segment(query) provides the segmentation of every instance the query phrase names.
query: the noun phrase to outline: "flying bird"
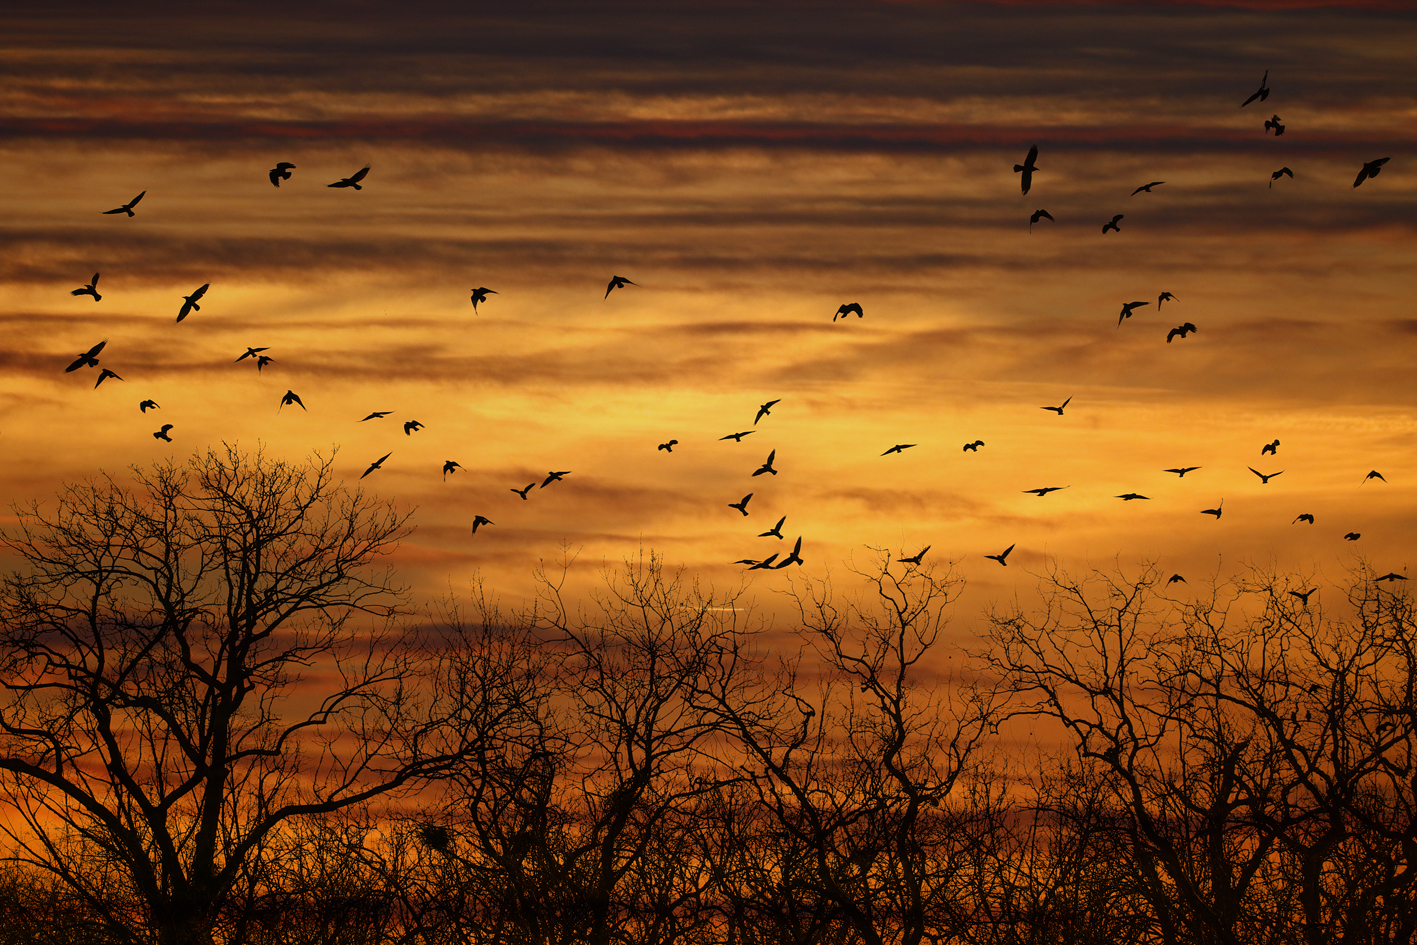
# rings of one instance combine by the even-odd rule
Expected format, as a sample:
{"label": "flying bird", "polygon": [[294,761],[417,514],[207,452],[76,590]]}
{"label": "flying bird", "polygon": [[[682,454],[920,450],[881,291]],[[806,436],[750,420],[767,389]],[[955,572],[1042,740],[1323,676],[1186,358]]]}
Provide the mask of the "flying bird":
{"label": "flying bird", "polygon": [[776,553],[763,560],[751,559],[740,559],[734,562],[750,566],[747,570],[762,569],[765,567],[770,567],[771,563],[777,558],[778,554]]}
{"label": "flying bird", "polygon": [[278,162],[276,166],[269,171],[269,178],[271,183],[278,188],[282,180],[289,180],[292,176],[290,171],[296,167],[293,163],[285,162]]}
{"label": "flying bird", "polygon": [[541,484],[540,488],[544,488],[551,483],[562,481],[565,475],[569,475],[570,471],[549,471],[546,479]]}
{"label": "flying bird", "polygon": [[360,422],[364,422],[373,419],[381,419],[391,414],[394,411],[384,411],[382,412],[373,412],[361,420]]}
{"label": "flying bird", "polygon": [[1186,473],[1197,470],[1202,467],[1180,467],[1162,470],[1165,472],[1174,473],[1178,475],[1178,477],[1183,478]]}
{"label": "flying bird", "polygon": [[1131,195],[1134,196],[1139,193],[1144,192],[1151,193],[1154,186],[1156,186],[1166,183],[1163,181],[1154,181],[1140,186],[1133,191]]}
{"label": "flying bird", "polygon": [[425,426],[416,420],[405,421],[402,428],[407,436],[411,436],[412,432],[420,431]]}
{"label": "flying bird", "polygon": [[1039,409],[1054,411],[1060,416],[1062,416],[1066,407],[1071,400],[1071,396],[1058,407],[1044,406]]}
{"label": "flying bird", "polygon": [[1035,211],[1030,215],[1029,226],[1030,230],[1033,225],[1045,218],[1051,221],[1056,222],[1050,213],[1045,209],[1040,209]]}
{"label": "flying bird", "polygon": [[534,481],[522,489],[513,488],[509,490],[519,495],[524,501],[528,499],[528,492],[537,485]]}
{"label": "flying bird", "polygon": [[1104,235],[1110,231],[1120,232],[1118,221],[1124,218],[1124,214],[1117,214],[1108,222],[1103,225],[1101,230]]}
{"label": "flying bird", "polygon": [[1201,510],[1201,514],[1209,514],[1214,516],[1218,520],[1220,519],[1223,511],[1223,498],[1218,507],[1213,509]]}
{"label": "flying bird", "polygon": [[977,440],[972,442],[966,443],[962,446],[963,451],[972,451],[977,452],[979,446],[987,445],[981,440]]}
{"label": "flying bird", "polygon": [[492,521],[481,515],[477,515],[474,519],[472,530],[472,534],[475,535],[478,528],[483,525],[490,525],[494,524]]}
{"label": "flying bird", "polygon": [[904,449],[911,448],[918,444],[896,444],[880,455],[883,456],[893,453],[901,453]]}
{"label": "flying bird", "polygon": [[152,434],[155,439],[159,439],[171,443],[172,441],[167,432],[173,428],[174,424],[164,424],[159,431],[155,432]]}
{"label": "flying bird", "polygon": [[247,347],[246,353],[237,358],[233,363],[237,363],[247,358],[256,358],[259,354],[259,353],[269,349],[267,347]]}
{"label": "flying bird", "polygon": [[1150,497],[1135,493],[1129,493],[1121,495],[1114,496],[1125,501],[1130,501],[1140,499],[1145,500],[1149,500]]}
{"label": "flying bird", "polygon": [[361,476],[360,479],[366,477],[376,470],[381,468],[382,464],[391,456],[391,451],[372,463]]}
{"label": "flying bird", "polygon": [[741,438],[756,431],[744,431],[738,433],[730,434],[720,438],[720,441],[732,439],[736,442],[741,443]]}
{"label": "flying bird", "polygon": [[1029,151],[1024,163],[1014,165],[1014,171],[1022,174],[1021,183],[1022,193],[1026,195],[1031,187],[1033,173],[1039,170],[1035,163],[1039,148],[1034,144]]}
{"label": "flying bird", "polygon": [[1179,336],[1184,340],[1190,333],[1199,331],[1193,323],[1187,322],[1182,325],[1174,328],[1169,331],[1167,337],[1167,344],[1171,343],[1175,337]]}
{"label": "flying bird", "polygon": [[1164,301],[1177,301],[1176,297],[1170,292],[1163,292],[1159,294],[1157,303],[1158,311]]}
{"label": "flying bird", "polygon": [[1386,482],[1385,478],[1378,470],[1372,470],[1364,477],[1363,484],[1367,481],[1375,478]]}
{"label": "flying bird", "polygon": [[911,557],[903,557],[899,559],[901,563],[916,565],[920,565],[925,554],[933,546],[927,545],[915,555]]}
{"label": "flying bird", "polygon": [[139,407],[141,412],[145,414],[149,408],[160,409],[160,406],[155,401],[148,399],[140,402]]}
{"label": "flying bird", "polygon": [[1188,583],[1185,578],[1178,573],[1174,573],[1167,581],[1168,585],[1179,582],[1182,583]]}
{"label": "flying bird", "polygon": [[777,475],[778,471],[773,468],[772,464],[775,458],[775,449],[770,452],[767,460],[751,475],[755,477],[765,473],[769,473],[773,475]]}
{"label": "flying bird", "polygon": [[1314,516],[1309,513],[1300,513],[1291,524],[1297,523],[1303,521],[1309,524],[1314,524]]}
{"label": "flying bird", "polygon": [[1353,532],[1349,532],[1344,535],[1344,539],[1350,541],[1358,541],[1361,537],[1361,533]]}
{"label": "flying bird", "polygon": [[864,312],[861,305],[855,302],[840,305],[833,319],[834,324],[838,318],[848,316],[853,313],[859,318],[864,317]]}
{"label": "flying bird", "polygon": [[371,168],[366,166],[349,177],[340,180],[326,186],[333,188],[347,188],[351,187],[357,190],[363,190],[359,182],[363,180]]}
{"label": "flying bird", "polygon": [[282,396],[280,405],[278,408],[278,413],[286,405],[295,404],[301,406],[302,410],[307,410],[300,397],[291,390],[288,389],[286,393]]}
{"label": "flying bird", "polygon": [[448,459],[443,465],[442,471],[445,482],[448,474],[454,472],[457,468],[462,468],[459,463]]}
{"label": "flying bird", "polygon": [[74,371],[83,366],[98,366],[98,353],[102,351],[106,344],[106,339],[91,347],[87,352],[77,355],[76,359],[65,369],[66,373]]}
{"label": "flying bird", "polygon": [[1292,171],[1289,167],[1285,166],[1271,173],[1268,187],[1272,188],[1273,183],[1283,176],[1293,179],[1294,175]]}
{"label": "flying bird", "polygon": [[484,287],[479,287],[471,290],[471,302],[475,313],[480,302],[486,302],[488,294],[499,294],[497,291]]}
{"label": "flying bird", "polygon": [[274,361],[272,357],[261,355],[256,360],[256,364],[259,372],[262,371],[265,366]]}
{"label": "flying bird", "polygon": [[1054,491],[1058,491],[1068,487],[1043,487],[1027,490],[1022,490],[1022,492],[1036,495],[1042,497]]}
{"label": "flying bird", "polygon": [[1294,596],[1302,601],[1304,607],[1307,608],[1308,605],[1309,597],[1318,589],[1316,588],[1301,592],[1292,590],[1287,593],[1291,596]]}
{"label": "flying bird", "polygon": [[1267,99],[1270,90],[1267,86],[1267,69],[1262,80],[1259,89],[1248,98],[1240,107],[1244,107],[1256,100],[1263,101]]}
{"label": "flying bird", "polygon": [[996,555],[985,555],[986,558],[998,561],[1001,565],[1007,567],[1006,560],[1005,560],[1014,548],[1016,546],[1012,544],[1000,554]]}
{"label": "flying bird", "polygon": [[749,514],[746,507],[749,501],[752,497],[754,493],[746,494],[741,501],[737,503],[730,503],[729,506],[738,510],[745,516]]}
{"label": "flying bird", "polygon": [[1146,301],[1134,301],[1129,303],[1123,303],[1119,316],[1118,325],[1119,327],[1123,320],[1131,317],[1135,308],[1151,304]]}
{"label": "flying bird", "polygon": [[1374,579],[1375,582],[1392,581],[1403,581],[1407,580],[1407,576],[1391,572],[1389,573]]}
{"label": "flying bird", "polygon": [[106,368],[103,368],[94,386],[95,390],[105,379],[112,378],[122,381],[123,379],[114,372]]}
{"label": "flying bird", "polygon": [[210,284],[208,283],[201,286],[194,291],[191,295],[183,296],[184,302],[176,319],[179,323],[183,320],[193,311],[199,311],[200,309],[198,302],[204,295]]}
{"label": "flying bird", "polygon": [[1282,474],[1283,470],[1270,474],[1263,474],[1251,467],[1247,467],[1250,471],[1260,478],[1262,485],[1267,484],[1270,479],[1278,475]]}
{"label": "flying bird", "polygon": [[772,528],[760,534],[756,537],[775,537],[779,539],[785,538],[780,531],[785,521],[786,516],[782,516],[779,520]]}
{"label": "flying bird", "polygon": [[779,563],[774,566],[774,569],[782,569],[794,563],[800,566],[804,564],[803,560],[800,556],[802,538],[800,535],[796,540],[794,547],[788,556]]}
{"label": "flying bird", "polygon": [[1277,138],[1284,133],[1285,127],[1280,121],[1280,117],[1276,114],[1270,119],[1264,122],[1266,133],[1272,128]]}
{"label": "flying bird", "polygon": [[662,443],[657,446],[657,450],[661,450],[672,453],[674,444],[675,446],[679,441],[676,439],[672,439],[666,443]]}
{"label": "flying bird", "polygon": [[133,209],[142,199],[147,191],[143,191],[127,203],[117,208],[107,211],[101,212],[105,215],[124,213],[130,218],[136,215]]}
{"label": "flying bird", "polygon": [[1277,455],[1277,448],[1281,445],[1280,440],[1276,439],[1262,446],[1261,455]]}
{"label": "flying bird", "polygon": [[92,296],[95,302],[101,300],[101,296],[95,288],[101,275],[96,272],[93,276],[91,282],[85,286],[71,291],[71,295],[76,296],[80,296],[87,295]]}
{"label": "flying bird", "polygon": [[755,418],[754,425],[765,415],[770,415],[770,408],[780,402],[780,398],[776,400],[773,400],[761,405]]}
{"label": "flying bird", "polygon": [[612,290],[622,288],[626,285],[638,285],[627,278],[614,275],[608,284],[604,298],[608,298],[608,296]]}
{"label": "flying bird", "polygon": [[1364,163],[1356,178],[1353,186],[1356,188],[1368,178],[1375,178],[1380,172],[1383,165],[1390,160],[1389,156],[1384,158]]}

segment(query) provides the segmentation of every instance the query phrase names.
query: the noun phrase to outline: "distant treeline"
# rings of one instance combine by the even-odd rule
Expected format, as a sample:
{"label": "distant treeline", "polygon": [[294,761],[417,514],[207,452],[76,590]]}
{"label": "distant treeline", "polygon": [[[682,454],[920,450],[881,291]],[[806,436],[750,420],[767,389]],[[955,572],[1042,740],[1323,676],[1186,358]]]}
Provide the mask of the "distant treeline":
{"label": "distant treeline", "polygon": [[[554,574],[527,608],[505,613],[479,589],[417,624],[374,603],[392,589],[355,567],[401,532],[401,518],[328,480],[328,463],[296,468],[231,452],[153,471],[138,490],[92,485],[70,491],[50,518],[27,512],[8,545],[29,563],[0,586],[5,701],[1,763],[13,857],[0,873],[0,943],[321,943],[743,943],[1228,945],[1412,942],[1417,931],[1417,622],[1401,579],[1361,570],[1317,591],[1293,577],[1264,575],[1200,592],[1146,567],[1136,574],[1045,575],[1039,604],[989,612],[986,633],[968,652],[946,644],[946,623],[961,583],[944,567],[900,563],[884,553],[850,575],[860,594],[797,578],[795,628],[768,631],[738,604],[642,555],[608,577],[598,599],[573,608]],[[371,635],[370,614],[390,621]]]}

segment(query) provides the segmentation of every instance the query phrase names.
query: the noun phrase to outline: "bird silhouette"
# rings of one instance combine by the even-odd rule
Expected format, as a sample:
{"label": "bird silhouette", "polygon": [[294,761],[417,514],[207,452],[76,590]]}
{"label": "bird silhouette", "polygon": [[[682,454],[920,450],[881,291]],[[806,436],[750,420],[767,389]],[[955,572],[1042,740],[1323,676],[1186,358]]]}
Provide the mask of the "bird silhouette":
{"label": "bird silhouette", "polygon": [[65,369],[66,373],[74,371],[81,367],[87,366],[89,367],[98,366],[98,360],[97,356],[106,345],[106,339],[91,347],[87,352],[77,355],[75,360]]}
{"label": "bird silhouette", "polygon": [[361,420],[360,422],[364,422],[373,419],[381,419],[389,415],[394,411],[383,411],[381,412],[373,412]]}
{"label": "bird silhouette", "polygon": [[124,380],[123,378],[107,368],[103,368],[94,386],[95,389],[105,380],[111,377],[120,381]]}
{"label": "bird silhouette", "polygon": [[760,569],[763,564],[769,564],[777,558],[777,552],[765,559],[761,560],[755,559],[740,559],[732,563],[748,565],[750,570],[755,569]]}
{"label": "bird silhouette", "polygon": [[781,569],[795,563],[800,566],[804,564],[803,560],[800,556],[802,537],[798,536],[793,549],[786,558],[774,566],[774,569]]}
{"label": "bird silhouette", "polygon": [[657,446],[657,450],[661,450],[672,453],[674,444],[675,446],[679,441],[676,439],[672,439],[666,443],[662,443]]}
{"label": "bird silhouette", "polygon": [[785,538],[780,531],[785,521],[786,516],[782,516],[772,528],[760,534],[756,537],[775,537],[779,539]]}
{"label": "bird silhouette", "polygon": [[1151,304],[1146,301],[1134,301],[1127,303],[1123,303],[1120,312],[1118,322],[1119,327],[1123,320],[1131,317],[1135,308]]}
{"label": "bird silhouette", "polygon": [[333,188],[352,188],[358,190],[362,190],[360,183],[370,171],[370,167],[366,166],[351,176],[332,183],[326,186]]}
{"label": "bird silhouette", "polygon": [[1267,69],[1262,79],[1259,89],[1243,102],[1240,107],[1244,107],[1256,100],[1262,101],[1266,100],[1270,91],[1267,85]]}
{"label": "bird silhouette", "polygon": [[100,274],[96,272],[93,276],[91,282],[85,286],[71,291],[71,295],[76,296],[80,296],[87,295],[92,296],[95,302],[101,300],[101,296],[97,291],[96,286],[100,278]]}
{"label": "bird silhouette", "polygon": [[291,390],[288,389],[286,393],[282,396],[280,405],[278,408],[278,413],[286,405],[295,404],[301,406],[302,410],[307,410],[300,397]]}
{"label": "bird silhouette", "polygon": [[172,441],[167,432],[173,428],[173,424],[164,424],[159,431],[155,432],[152,434],[155,439],[159,439],[171,443]]}
{"label": "bird silhouette", "polygon": [[1189,333],[1199,331],[1193,323],[1187,322],[1182,325],[1175,327],[1168,332],[1167,339],[1168,344],[1172,342],[1174,338],[1178,336],[1185,339]]}
{"label": "bird silhouette", "polygon": [[1223,511],[1223,498],[1218,507],[1211,509],[1201,510],[1201,514],[1209,514],[1214,516],[1218,520],[1220,519]]}
{"label": "bird silhouette", "polygon": [[833,319],[834,324],[840,317],[848,316],[853,313],[859,318],[864,317],[864,312],[861,305],[855,302],[840,305]]}
{"label": "bird silhouette", "polygon": [[1390,581],[1403,581],[1407,580],[1407,576],[1391,572],[1390,573],[1374,578],[1375,583],[1377,582]]}
{"label": "bird silhouette", "polygon": [[1367,481],[1376,478],[1386,483],[1385,477],[1378,471],[1374,469],[1367,474],[1360,485]]}
{"label": "bird silhouette", "polygon": [[143,191],[127,203],[117,208],[101,212],[105,215],[124,213],[130,218],[136,215],[133,209],[142,199],[147,191]]}
{"label": "bird silhouette", "polygon": [[366,471],[361,475],[360,479],[366,477],[376,470],[381,468],[382,464],[391,456],[391,452],[386,454],[382,457],[370,464]]}
{"label": "bird silhouette", "polygon": [[443,465],[442,470],[445,482],[448,474],[454,472],[457,468],[462,468],[459,463],[448,459]]}
{"label": "bird silhouette", "polygon": [[1183,478],[1186,473],[1197,470],[1202,467],[1179,467],[1162,470],[1165,472],[1174,473],[1178,475],[1178,477]]}
{"label": "bird silhouette", "polygon": [[753,564],[748,570],[772,569],[773,563],[778,558],[778,553],[774,553],[766,558]]}
{"label": "bird silhouette", "polygon": [[911,557],[903,557],[899,559],[901,563],[913,565],[920,565],[925,554],[933,546],[927,545],[915,555]]}
{"label": "bird silhouette", "polygon": [[1044,410],[1055,411],[1060,416],[1062,416],[1066,407],[1070,402],[1071,396],[1058,407],[1046,406],[1039,408]]}
{"label": "bird silhouette", "polygon": [[1285,166],[1273,172],[1270,177],[1268,186],[1272,188],[1273,183],[1283,176],[1293,179],[1294,175],[1292,171],[1289,167]]}
{"label": "bird silhouette", "polygon": [[1135,493],[1129,493],[1121,495],[1114,496],[1125,501],[1129,501],[1141,499],[1142,500],[1149,500],[1150,497]]}
{"label": "bird silhouette", "polygon": [[616,275],[611,278],[608,284],[604,298],[607,298],[611,291],[615,289],[620,289],[627,285],[638,285],[627,278]]}
{"label": "bird silhouette", "polygon": [[1268,483],[1269,479],[1282,474],[1283,470],[1270,474],[1263,474],[1251,467],[1247,467],[1249,470],[1261,479],[1261,484],[1263,485]]}
{"label": "bird silhouette", "polygon": [[259,372],[262,371],[265,366],[274,361],[272,357],[261,355],[256,360],[256,364]]}
{"label": "bird silhouette", "polygon": [[746,507],[749,501],[755,493],[750,493],[742,497],[744,498],[737,503],[730,503],[729,506],[738,510],[745,516],[749,514]]}
{"label": "bird silhouette", "polygon": [[1175,583],[1188,583],[1185,578],[1178,573],[1174,573],[1168,580],[1167,583],[1169,585]]}
{"label": "bird silhouette", "polygon": [[756,431],[744,431],[738,433],[730,434],[720,438],[720,441],[732,439],[736,442],[741,443],[741,439],[746,436],[751,434]]}
{"label": "bird silhouette", "polygon": [[1045,218],[1053,222],[1056,222],[1050,213],[1045,209],[1040,209],[1035,211],[1030,215],[1029,224],[1030,231],[1033,225]]}
{"label": "bird silhouette", "polygon": [[1270,119],[1264,122],[1266,133],[1273,128],[1276,138],[1284,133],[1285,127],[1281,122],[1280,117],[1276,114]]}
{"label": "bird silhouette", "polygon": [[1301,600],[1306,609],[1308,606],[1309,597],[1318,589],[1316,588],[1305,591],[1298,591],[1290,590],[1288,594]]}
{"label": "bird silhouette", "polygon": [[1344,535],[1344,539],[1350,541],[1358,541],[1361,537],[1361,533],[1353,532],[1349,532]]}
{"label": "bird silhouette", "polygon": [[140,402],[139,407],[141,412],[145,414],[149,408],[160,409],[160,406],[155,401],[148,399]]}
{"label": "bird silhouette", "polygon": [[269,349],[268,347],[247,347],[246,353],[237,358],[233,363],[238,363],[243,360],[249,358],[256,358],[259,354],[259,353]]}
{"label": "bird silhouette", "polygon": [[1170,292],[1163,292],[1159,294],[1157,303],[1158,311],[1164,301],[1177,301],[1176,297]]}
{"label": "bird silhouette", "polygon": [[425,426],[416,420],[408,420],[403,425],[403,429],[406,435],[410,437],[412,432],[420,431]]}
{"label": "bird silhouette", "polygon": [[203,284],[190,295],[183,297],[184,302],[176,319],[179,323],[183,320],[193,311],[199,311],[200,309],[198,302],[204,295],[210,284]]}
{"label": "bird silhouette", "polygon": [[918,444],[896,444],[880,455],[885,456],[894,453],[901,453],[905,449],[912,448]]}
{"label": "bird silhouette", "polygon": [[290,171],[296,167],[293,163],[285,162],[278,162],[276,166],[269,171],[268,175],[271,183],[278,188],[282,180],[289,180],[292,176]]}
{"label": "bird silhouette", "polygon": [[475,535],[479,526],[488,525],[496,524],[482,515],[476,515],[473,522],[472,534]]}
{"label": "bird silhouette", "polygon": [[981,440],[976,440],[972,442],[965,443],[962,448],[963,451],[972,451],[977,452],[979,446],[987,445]]}
{"label": "bird silhouette", "polygon": [[535,481],[534,481],[522,489],[513,488],[509,490],[519,495],[524,501],[528,499],[528,492],[537,485]]}
{"label": "bird silhouette", "polygon": [[1277,455],[1277,450],[1280,445],[1280,440],[1276,439],[1262,446],[1261,455]]}
{"label": "bird silhouette", "polygon": [[1068,487],[1043,487],[1027,490],[1022,490],[1022,492],[1036,495],[1042,497],[1054,491],[1058,491]]}
{"label": "bird silhouette", "polygon": [[497,291],[484,287],[479,287],[471,290],[471,302],[475,313],[480,302],[486,302],[488,294],[499,294]]}
{"label": "bird silhouette", "polygon": [[1110,231],[1120,232],[1118,221],[1124,218],[1124,214],[1116,214],[1111,220],[1102,226],[1101,231],[1104,235]]}
{"label": "bird silhouette", "polygon": [[775,458],[775,449],[770,452],[767,459],[756,471],[752,473],[752,478],[768,472],[773,475],[777,475],[778,471],[773,468],[772,464]]}
{"label": "bird silhouette", "polygon": [[995,560],[1003,566],[1007,567],[1006,559],[1014,548],[1016,546],[1012,544],[998,555],[985,555],[985,557],[990,559]]}
{"label": "bird silhouette", "polygon": [[1303,521],[1309,524],[1314,524],[1314,516],[1309,513],[1300,513],[1291,524],[1297,523]]}
{"label": "bird silhouette", "polygon": [[1034,144],[1029,151],[1024,163],[1014,165],[1014,171],[1022,174],[1021,183],[1022,193],[1027,195],[1031,187],[1033,174],[1039,169],[1035,163],[1039,148]]}
{"label": "bird silhouette", "polygon": [[1387,163],[1390,159],[1388,156],[1374,161],[1365,162],[1357,176],[1353,185],[1356,188],[1368,178],[1375,178],[1380,172],[1383,165]]}
{"label": "bird silhouette", "polygon": [[770,408],[780,402],[780,398],[775,400],[772,400],[760,406],[754,421],[755,426],[764,415],[770,415]]}
{"label": "bird silhouette", "polygon": [[544,488],[552,482],[559,482],[563,480],[564,476],[569,474],[571,471],[549,471],[546,479],[541,484],[540,488]]}
{"label": "bird silhouette", "polygon": [[1160,185],[1166,183],[1163,181],[1154,181],[1140,186],[1133,191],[1131,195],[1134,196],[1139,193],[1144,192],[1151,193],[1154,186]]}

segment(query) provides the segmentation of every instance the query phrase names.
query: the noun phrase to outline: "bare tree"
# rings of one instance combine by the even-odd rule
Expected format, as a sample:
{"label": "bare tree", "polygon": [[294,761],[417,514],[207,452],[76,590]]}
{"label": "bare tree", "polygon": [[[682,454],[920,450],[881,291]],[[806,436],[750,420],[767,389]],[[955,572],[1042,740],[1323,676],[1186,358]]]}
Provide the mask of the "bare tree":
{"label": "bare tree", "polygon": [[468,753],[466,715],[477,708],[443,678],[420,637],[397,626],[403,596],[377,563],[408,531],[406,514],[337,482],[330,458],[292,464],[228,446],[178,465],[158,464],[125,484],[108,477],[64,488],[52,513],[31,505],[3,541],[21,565],[0,583],[0,681],[7,696],[0,708],[0,790],[14,815],[3,826],[25,862],[48,872],[85,902],[114,934],[164,945],[204,944],[239,931],[238,913],[252,902],[282,825],[416,789],[455,768]]}

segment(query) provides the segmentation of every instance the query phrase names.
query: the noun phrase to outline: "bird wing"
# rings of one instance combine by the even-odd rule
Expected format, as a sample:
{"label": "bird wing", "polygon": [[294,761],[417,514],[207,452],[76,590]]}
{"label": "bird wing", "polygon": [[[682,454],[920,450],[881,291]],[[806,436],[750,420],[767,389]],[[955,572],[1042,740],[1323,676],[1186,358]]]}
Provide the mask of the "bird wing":
{"label": "bird wing", "polygon": [[366,166],[347,179],[350,183],[357,183],[363,180],[370,170],[370,167]]}
{"label": "bird wing", "polygon": [[1173,328],[1168,332],[1167,339],[1167,343],[1171,343],[1176,335],[1181,334],[1184,338],[1184,332],[1179,328]]}
{"label": "bird wing", "polygon": [[775,458],[775,449],[769,452],[770,453],[765,464],[767,466],[771,466]]}
{"label": "bird wing", "polygon": [[1034,163],[1038,154],[1038,148],[1035,144],[1030,150],[1025,161],[1025,167],[1031,167]]}
{"label": "bird wing", "polygon": [[1000,559],[1006,558],[1011,552],[1014,549],[1015,545],[1011,544],[1008,548],[997,557]]}
{"label": "bird wing", "polygon": [[130,209],[138,204],[142,200],[145,195],[146,191],[143,191],[131,200],[126,206]]}
{"label": "bird wing", "polygon": [[281,176],[280,168],[278,166],[270,170],[269,175],[270,182],[275,186],[279,187]]}
{"label": "bird wing", "polygon": [[1061,406],[1063,409],[1067,406],[1071,399],[1071,395],[1067,400],[1065,400]]}

